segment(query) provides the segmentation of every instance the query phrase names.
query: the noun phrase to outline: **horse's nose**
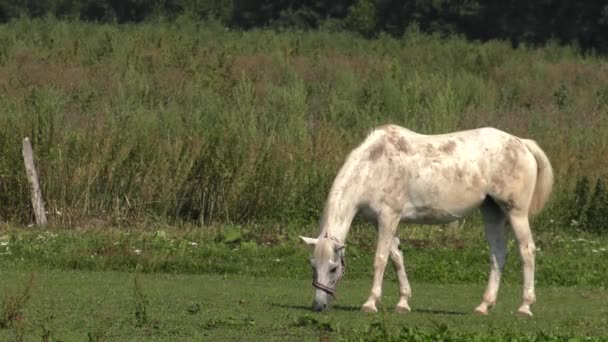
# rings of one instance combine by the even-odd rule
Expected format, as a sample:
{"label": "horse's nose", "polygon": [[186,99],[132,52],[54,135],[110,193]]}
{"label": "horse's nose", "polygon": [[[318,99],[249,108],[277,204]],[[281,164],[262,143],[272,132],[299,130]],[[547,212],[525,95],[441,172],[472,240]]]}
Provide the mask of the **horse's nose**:
{"label": "horse's nose", "polygon": [[327,305],[326,303],[320,304],[322,303],[314,303],[313,306],[314,311],[321,312],[326,310],[327,309]]}

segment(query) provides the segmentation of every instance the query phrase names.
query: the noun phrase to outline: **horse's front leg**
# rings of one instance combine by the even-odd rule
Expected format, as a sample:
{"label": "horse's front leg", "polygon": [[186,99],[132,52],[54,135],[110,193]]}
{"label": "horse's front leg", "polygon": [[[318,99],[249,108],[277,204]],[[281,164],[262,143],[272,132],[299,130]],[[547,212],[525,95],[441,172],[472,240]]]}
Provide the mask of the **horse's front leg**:
{"label": "horse's front leg", "polygon": [[376,305],[380,299],[382,291],[382,284],[384,272],[390,253],[391,246],[399,220],[399,216],[391,216],[386,215],[378,217],[378,238],[376,252],[374,262],[374,271],[373,282],[371,292],[367,300],[362,307],[362,311],[374,313],[378,311]]}

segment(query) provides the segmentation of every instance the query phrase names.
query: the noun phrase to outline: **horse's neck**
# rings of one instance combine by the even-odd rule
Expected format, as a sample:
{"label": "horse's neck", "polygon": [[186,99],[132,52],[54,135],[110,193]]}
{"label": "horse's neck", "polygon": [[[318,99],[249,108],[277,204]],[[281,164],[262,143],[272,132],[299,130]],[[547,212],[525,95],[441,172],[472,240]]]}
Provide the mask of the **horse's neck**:
{"label": "horse's neck", "polygon": [[337,187],[331,191],[322,215],[321,224],[321,235],[324,236],[336,239],[339,243],[344,243],[350,229],[351,224],[358,209],[358,198],[354,192],[353,187]]}

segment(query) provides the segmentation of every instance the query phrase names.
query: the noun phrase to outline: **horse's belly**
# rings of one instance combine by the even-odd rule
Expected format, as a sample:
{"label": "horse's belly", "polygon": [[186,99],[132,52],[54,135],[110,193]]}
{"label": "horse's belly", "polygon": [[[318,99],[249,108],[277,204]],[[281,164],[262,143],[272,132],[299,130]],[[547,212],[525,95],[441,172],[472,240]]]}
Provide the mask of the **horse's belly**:
{"label": "horse's belly", "polygon": [[486,195],[485,193],[478,191],[472,191],[456,187],[446,191],[441,191],[432,195],[429,192],[425,193],[420,192],[418,196],[410,194],[409,199],[402,211],[402,221],[426,224],[442,224],[451,222],[468,215],[482,203]]}
{"label": "horse's belly", "polygon": [[467,216],[471,210],[463,211],[458,213],[450,212],[446,210],[438,208],[428,207],[418,207],[405,210],[402,214],[401,221],[410,223],[427,224],[444,224],[452,222],[457,220],[464,216]]}

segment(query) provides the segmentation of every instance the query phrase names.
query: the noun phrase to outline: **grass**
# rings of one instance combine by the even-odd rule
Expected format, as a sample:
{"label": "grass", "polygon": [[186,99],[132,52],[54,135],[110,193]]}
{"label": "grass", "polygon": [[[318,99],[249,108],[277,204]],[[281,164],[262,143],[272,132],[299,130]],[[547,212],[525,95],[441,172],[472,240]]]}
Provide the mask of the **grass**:
{"label": "grass", "polygon": [[215,22],[200,22],[184,16],[173,22],[151,22],[138,25],[96,24],[52,19],[19,19],[0,26],[0,219],[14,223],[31,223],[27,183],[23,174],[19,142],[26,136],[32,137],[50,222],[73,227],[90,227],[96,220],[108,225],[142,221],[198,224],[302,221],[307,223],[317,220],[330,184],[347,153],[376,125],[393,122],[427,134],[491,125],[539,141],[555,166],[558,182],[548,215],[569,225],[567,213],[574,204],[570,197],[577,177],[584,175],[594,180],[608,174],[608,165],[602,152],[608,148],[608,65],[603,57],[579,55],[575,48],[550,46],[537,49],[511,49],[509,42],[468,42],[457,37],[443,39],[410,31],[400,38],[363,39],[348,33],[254,30],[246,32],[228,30]]}
{"label": "grass", "polygon": [[[508,285],[501,288],[498,305],[488,318],[470,314],[484,291],[481,285],[444,285],[413,282],[412,313],[407,315],[392,313],[392,307],[397,301],[397,288],[395,282],[386,282],[381,314],[369,315],[359,312],[359,307],[368,293],[370,280],[345,279],[339,290],[339,300],[331,312],[320,314],[311,312],[312,288],[307,280],[272,278],[255,278],[238,276],[138,274],[141,288],[147,298],[147,314],[151,324],[140,325],[135,313],[132,273],[110,272],[51,271],[37,273],[37,287],[24,311],[26,340],[37,340],[45,331],[56,340],[69,341],[83,341],[88,336],[103,336],[110,341],[243,340],[316,340],[325,335],[331,340],[346,339],[371,339],[374,335],[386,334],[395,338],[404,332],[403,328],[411,328],[416,335],[436,333],[447,328],[446,336],[492,337],[525,336],[605,336],[608,332],[608,292],[604,289],[589,287],[539,287],[538,292],[538,304],[534,307],[535,317],[524,320],[512,314],[519,304],[520,290],[518,286]],[[3,281],[0,286],[2,292],[21,286],[28,274],[16,271],[2,273]],[[1,329],[0,340],[8,340],[12,333],[9,329]]]}
{"label": "grass", "polygon": [[[2,270],[0,288],[5,298],[28,298],[13,306],[17,324],[7,324],[0,331],[0,340],[92,341],[259,340],[355,340],[400,341],[420,340],[481,341],[506,340],[567,341],[570,337],[599,336],[607,335],[608,295],[606,238],[581,232],[577,235],[549,232],[535,234],[539,248],[537,269],[538,301],[533,319],[520,319],[513,314],[520,301],[521,271],[515,247],[512,243],[496,310],[488,317],[473,316],[471,311],[481,298],[487,277],[488,252],[479,227],[469,222],[463,230],[450,231],[420,226],[405,228],[401,232],[408,273],[413,289],[412,314],[403,316],[391,312],[397,300],[397,286],[392,268],[387,270],[383,303],[379,315],[364,315],[358,311],[370,288],[374,234],[371,227],[359,224],[354,227],[347,246],[347,274],[338,291],[339,300],[332,312],[321,314],[311,313],[312,290],[307,259],[310,250],[297,239],[297,234],[309,234],[315,227],[219,226],[202,229],[186,226],[129,227],[76,230],[54,227],[44,229],[3,226],[0,230],[0,266]],[[32,270],[36,275],[35,288],[26,276]]]}
{"label": "grass", "polygon": [[[310,279],[310,269],[307,261],[310,251],[299,239],[297,235],[312,235],[317,229],[310,227],[286,227],[282,229],[252,225],[248,226],[219,226],[205,230],[189,227],[158,227],[154,229],[135,228],[72,230],[57,228],[51,230],[6,228],[0,231],[0,267],[6,270],[66,270],[182,273],[187,274],[238,274],[256,277],[302,279]],[[402,229],[400,234],[408,273],[412,279],[426,283],[481,284],[486,283],[488,268],[488,246],[479,227],[468,226],[457,232],[447,232],[439,228],[416,226]],[[608,242],[605,237],[581,233],[577,235],[545,232],[534,235],[539,250],[537,254],[537,283],[542,286],[608,286],[608,265],[605,261],[608,254]],[[353,279],[368,279],[371,275],[376,237],[372,227],[365,225],[355,226],[347,242],[348,276]],[[522,280],[518,248],[510,236],[504,278],[505,283],[518,284]],[[387,276],[395,277],[391,270]]]}

